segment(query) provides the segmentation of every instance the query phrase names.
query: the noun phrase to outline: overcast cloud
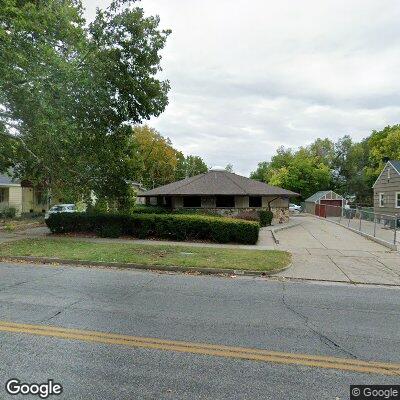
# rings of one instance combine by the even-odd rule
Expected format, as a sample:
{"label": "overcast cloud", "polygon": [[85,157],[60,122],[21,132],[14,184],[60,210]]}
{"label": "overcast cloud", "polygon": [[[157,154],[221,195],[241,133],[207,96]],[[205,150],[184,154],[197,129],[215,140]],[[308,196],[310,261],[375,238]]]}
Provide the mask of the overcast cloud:
{"label": "overcast cloud", "polygon": [[[232,163],[235,171],[246,175],[257,166],[258,161],[268,160],[280,145],[295,147],[308,144],[318,137],[328,137],[335,139],[347,133],[357,140],[368,135],[372,130],[400,122],[400,2],[396,0],[278,0],[144,0],[138,4],[149,14],[159,14],[162,28],[169,28],[173,31],[163,52],[163,76],[171,82],[170,104],[161,116],[150,121],[150,125],[169,137],[177,148],[188,154],[201,155],[210,166]],[[107,0],[84,0],[88,18],[93,18],[95,6],[103,7],[109,4]]]}

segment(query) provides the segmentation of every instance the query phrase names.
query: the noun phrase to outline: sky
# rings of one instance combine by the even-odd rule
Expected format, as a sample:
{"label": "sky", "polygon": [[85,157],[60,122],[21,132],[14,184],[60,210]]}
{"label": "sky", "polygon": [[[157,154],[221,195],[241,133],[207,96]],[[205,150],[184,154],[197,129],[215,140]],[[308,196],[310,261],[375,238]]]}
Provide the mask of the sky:
{"label": "sky", "polygon": [[[279,146],[295,148],[309,144],[318,137],[328,137],[334,140],[348,133],[356,141],[368,136],[372,130],[400,122],[400,0],[394,0],[188,0],[143,0],[137,3],[148,15],[160,15],[160,28],[170,28],[172,32],[163,53],[161,78],[170,80],[169,105],[161,116],[151,119],[148,123],[163,135],[169,137],[176,148],[187,154],[199,155],[211,166],[233,164],[235,172],[245,175],[256,169],[258,162],[269,160]],[[110,0],[83,0],[88,20],[93,19],[96,7],[105,8]]]}

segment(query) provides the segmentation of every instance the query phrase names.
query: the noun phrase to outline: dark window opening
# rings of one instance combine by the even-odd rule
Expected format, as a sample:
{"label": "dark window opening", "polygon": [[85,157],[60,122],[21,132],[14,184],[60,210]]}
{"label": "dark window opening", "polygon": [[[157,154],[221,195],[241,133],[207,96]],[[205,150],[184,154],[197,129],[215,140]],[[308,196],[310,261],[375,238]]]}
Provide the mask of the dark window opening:
{"label": "dark window opening", "polygon": [[260,196],[250,196],[249,199],[249,207],[259,208],[262,207],[262,197]]}
{"label": "dark window opening", "polygon": [[183,198],[183,206],[189,208],[200,208],[201,206],[201,197],[199,196],[189,196]]}
{"label": "dark window opening", "polygon": [[216,199],[216,207],[219,208],[235,208],[235,200],[234,196],[217,196]]}
{"label": "dark window opening", "polygon": [[164,206],[168,208],[171,208],[172,206],[172,198],[170,197],[164,197]]}

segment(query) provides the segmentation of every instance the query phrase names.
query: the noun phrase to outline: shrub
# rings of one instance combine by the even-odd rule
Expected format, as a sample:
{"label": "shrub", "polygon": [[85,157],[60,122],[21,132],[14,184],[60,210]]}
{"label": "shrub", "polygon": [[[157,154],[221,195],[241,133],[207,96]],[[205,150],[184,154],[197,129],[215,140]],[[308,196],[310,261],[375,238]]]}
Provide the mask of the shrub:
{"label": "shrub", "polygon": [[166,208],[158,206],[146,205],[135,205],[132,209],[130,213],[133,214],[165,214],[170,212],[171,211]]}
{"label": "shrub", "polygon": [[260,210],[258,212],[260,224],[263,227],[271,225],[273,217],[273,213],[271,211],[267,210]]}
{"label": "shrub", "polygon": [[238,243],[255,244],[258,239],[259,227],[258,223],[239,220],[235,219],[200,215],[189,215],[169,214],[163,215],[149,214],[147,215],[139,215],[133,216],[133,225],[130,233],[141,238],[150,237],[154,237],[175,240],[209,240],[221,243],[234,242]]}
{"label": "shrub", "polygon": [[116,222],[112,222],[110,223],[106,223],[97,227],[96,228],[96,234],[101,237],[106,238],[117,238],[121,236],[123,231],[122,226],[120,223]]}
{"label": "shrub", "polygon": [[13,232],[15,230],[16,226],[12,223],[9,223],[4,226],[4,230],[8,232]]}
{"label": "shrub", "polygon": [[111,214],[76,213],[61,213],[50,215],[46,222],[52,233],[82,232],[95,233],[101,236],[116,237],[122,234],[142,238],[157,238],[182,241],[187,240],[207,240],[222,243],[231,242],[249,244],[254,244],[258,241],[259,224],[255,222],[239,220],[237,219],[195,215],[163,214],[150,214],[146,213],[129,215]]}
{"label": "shrub", "polygon": [[32,219],[43,218],[44,214],[43,212],[25,212],[21,214],[21,219]]}
{"label": "shrub", "polygon": [[190,215],[203,215],[207,216],[224,217],[216,211],[211,209],[193,208],[179,208],[171,211],[171,212],[175,214]]}
{"label": "shrub", "polygon": [[4,207],[0,209],[0,216],[1,218],[5,218],[10,219],[15,218],[17,211],[15,207]]}

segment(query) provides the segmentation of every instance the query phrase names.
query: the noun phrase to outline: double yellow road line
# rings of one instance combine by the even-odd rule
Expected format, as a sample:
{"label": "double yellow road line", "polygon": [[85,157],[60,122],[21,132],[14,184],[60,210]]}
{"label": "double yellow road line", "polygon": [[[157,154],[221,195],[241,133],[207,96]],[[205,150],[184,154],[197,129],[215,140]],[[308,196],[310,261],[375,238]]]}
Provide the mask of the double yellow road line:
{"label": "double yellow road line", "polygon": [[194,354],[264,362],[277,364],[294,365],[354,372],[394,376],[400,376],[400,364],[366,361],[325,356],[311,355],[270,351],[259,349],[179,341],[165,340],[154,338],[132,336],[94,331],[71,329],[52,326],[24,324],[0,321],[0,332],[6,332],[50,337],[67,340],[74,340],[131,347],[171,351]]}

